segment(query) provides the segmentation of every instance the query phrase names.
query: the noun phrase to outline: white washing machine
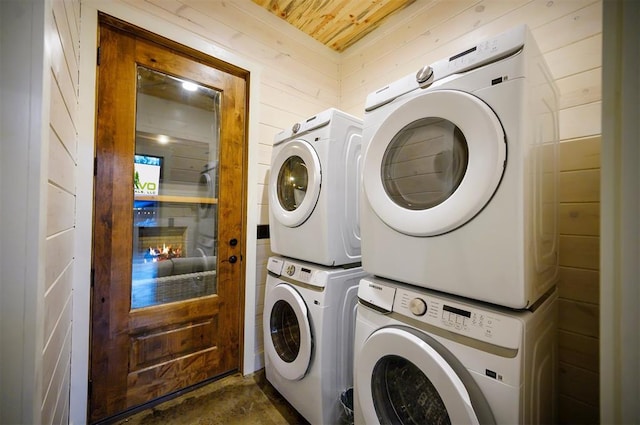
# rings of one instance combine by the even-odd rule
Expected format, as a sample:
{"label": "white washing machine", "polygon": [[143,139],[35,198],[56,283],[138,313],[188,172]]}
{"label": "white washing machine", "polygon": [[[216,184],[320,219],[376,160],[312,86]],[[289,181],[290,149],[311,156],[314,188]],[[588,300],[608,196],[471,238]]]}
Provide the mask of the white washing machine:
{"label": "white washing machine", "polygon": [[276,135],[273,146],[269,187],[270,233],[271,248],[274,253],[323,265],[335,266],[361,262],[361,249],[358,208],[359,204],[362,128],[362,121],[341,111],[332,108],[311,117]]}
{"label": "white washing machine", "polygon": [[329,268],[299,261],[294,261],[280,257],[269,257],[263,317],[266,378],[290,404],[312,424],[336,424],[342,409],[339,400],[341,392],[353,386],[353,348],[358,282],[365,275],[361,267],[349,268]]}
{"label": "white washing machine", "polygon": [[557,314],[555,287],[541,298],[534,309],[516,311],[407,285],[393,283],[379,278],[361,280],[358,294],[359,300],[356,324],[354,385],[355,424],[379,424],[545,424],[556,423],[556,373],[557,349],[555,341]]}
{"label": "white washing machine", "polygon": [[544,61],[528,29],[521,26],[430,65],[369,95],[366,102],[363,132],[363,188],[361,218],[363,268],[372,274],[517,309],[529,307],[556,282],[558,237],[556,218],[556,153],[558,136],[556,92]]}

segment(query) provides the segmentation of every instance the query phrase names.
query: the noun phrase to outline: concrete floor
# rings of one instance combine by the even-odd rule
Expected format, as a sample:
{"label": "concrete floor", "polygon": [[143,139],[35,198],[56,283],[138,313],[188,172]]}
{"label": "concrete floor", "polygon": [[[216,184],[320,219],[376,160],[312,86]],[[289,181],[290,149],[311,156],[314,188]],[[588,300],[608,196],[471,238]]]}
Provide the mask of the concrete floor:
{"label": "concrete floor", "polygon": [[269,384],[264,375],[264,369],[253,374],[244,377],[239,373],[226,377],[173,399],[162,403],[115,422],[120,425],[215,425],[219,424],[232,425],[259,424],[269,425],[292,424],[308,425],[307,421],[291,407],[283,397]]}

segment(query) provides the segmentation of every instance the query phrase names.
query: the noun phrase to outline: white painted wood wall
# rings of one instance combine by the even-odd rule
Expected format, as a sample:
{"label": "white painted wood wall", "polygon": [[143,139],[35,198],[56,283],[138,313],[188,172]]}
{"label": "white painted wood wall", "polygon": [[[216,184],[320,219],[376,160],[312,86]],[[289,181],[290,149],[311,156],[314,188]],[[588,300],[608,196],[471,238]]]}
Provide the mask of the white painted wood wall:
{"label": "white painted wood wall", "polygon": [[48,26],[45,30],[50,64],[50,128],[48,140],[46,226],[46,239],[44,259],[45,266],[44,323],[42,366],[41,424],[67,423],[69,417],[72,317],[72,295],[74,268],[74,251],[76,204],[76,182],[78,105],[80,28],[80,0],[53,0],[51,4],[51,19],[47,20]]}
{"label": "white painted wood wall", "polygon": [[55,0],[51,1],[2,2],[2,38],[10,43],[2,46],[3,79],[0,83],[2,88],[3,144],[0,167],[3,171],[1,196],[2,260],[1,310],[2,340],[0,423],[33,423],[44,424],[67,423],[69,418],[72,318],[72,297],[74,262],[77,129],[80,2],[73,0]]}

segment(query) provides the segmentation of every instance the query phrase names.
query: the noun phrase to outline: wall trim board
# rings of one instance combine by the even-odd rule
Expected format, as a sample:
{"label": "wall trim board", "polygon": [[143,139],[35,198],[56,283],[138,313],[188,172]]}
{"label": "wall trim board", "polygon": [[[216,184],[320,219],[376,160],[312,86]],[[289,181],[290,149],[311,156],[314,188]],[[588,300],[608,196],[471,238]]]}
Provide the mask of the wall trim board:
{"label": "wall trim board", "polygon": [[51,66],[46,34],[52,18],[50,2],[44,0],[27,2],[11,1],[0,2],[0,50],[2,58],[0,62],[0,89],[2,96],[0,100],[2,139],[0,146],[0,268],[0,341],[0,389],[12,388],[0,397],[0,423],[41,423],[41,415],[43,378],[41,374],[44,339],[44,317],[46,213],[47,168],[51,92]]}
{"label": "wall trim board", "polygon": [[640,84],[638,80],[640,69],[640,28],[640,1],[603,1],[603,112],[602,119],[603,135],[602,152],[601,283],[601,306],[600,327],[601,331],[600,374],[601,423],[640,423],[640,405],[637,400],[640,389],[640,313],[637,307],[640,302],[640,262],[640,220],[640,171],[637,166],[640,161],[638,109],[640,102]]}

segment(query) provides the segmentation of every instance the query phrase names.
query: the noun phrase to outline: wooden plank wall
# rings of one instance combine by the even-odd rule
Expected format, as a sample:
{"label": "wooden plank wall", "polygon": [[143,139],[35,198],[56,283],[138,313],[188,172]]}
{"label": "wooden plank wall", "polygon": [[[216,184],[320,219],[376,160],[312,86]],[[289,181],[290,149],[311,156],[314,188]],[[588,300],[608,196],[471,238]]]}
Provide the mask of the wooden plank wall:
{"label": "wooden plank wall", "polygon": [[53,0],[46,30],[49,50],[50,72],[50,119],[48,149],[48,175],[45,264],[44,325],[42,365],[41,424],[68,423],[69,409],[72,307],[72,284],[74,261],[74,239],[77,142],[77,115],[78,109],[80,0]]}
{"label": "wooden plank wall", "polygon": [[561,279],[559,285],[560,296],[559,353],[559,422],[564,423],[599,423],[598,339],[599,301],[599,149],[600,145],[602,1],[558,0],[551,2],[533,0],[493,1],[460,0],[455,2],[442,1],[431,4],[416,2],[346,51],[341,62],[341,108],[361,117],[366,95],[401,77],[414,72],[423,65],[450,55],[473,45],[475,41],[525,22],[530,27],[546,59],[559,90],[560,163],[561,171],[559,182],[560,206],[560,249]]}
{"label": "wooden plank wall", "polygon": [[329,46],[337,51],[343,51],[378,26],[384,18],[416,0],[353,1],[345,0],[335,0],[319,2],[314,0],[253,0],[254,3],[258,4],[324,44]]}
{"label": "wooden plank wall", "polygon": [[599,414],[599,344],[599,231],[600,209],[600,136],[569,140],[560,145],[559,212],[560,248],[559,319],[558,343],[559,347],[559,419],[561,423],[597,423]]}

